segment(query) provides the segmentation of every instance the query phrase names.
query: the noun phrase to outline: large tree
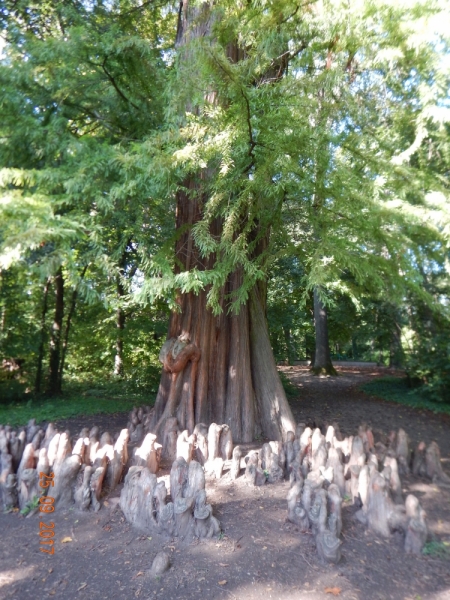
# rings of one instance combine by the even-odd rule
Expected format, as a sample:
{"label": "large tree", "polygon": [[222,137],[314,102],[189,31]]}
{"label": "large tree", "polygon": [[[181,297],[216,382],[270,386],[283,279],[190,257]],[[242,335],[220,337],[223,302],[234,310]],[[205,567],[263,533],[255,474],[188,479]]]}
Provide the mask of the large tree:
{"label": "large tree", "polygon": [[[259,432],[273,439],[280,439],[286,432],[295,428],[295,423],[278,375],[270,343],[266,318],[266,285],[262,278],[249,284],[245,279],[248,275],[238,259],[229,263],[219,276],[222,280],[216,295],[216,315],[208,303],[208,288],[184,293],[180,290],[177,296],[178,309],[172,313],[167,341],[161,353],[164,368],[155,406],[154,427],[157,431],[168,417],[176,416],[181,427],[192,432],[196,422],[228,423],[235,441],[250,442]],[[209,183],[218,173],[211,160],[210,165],[188,175],[176,195],[176,228],[178,233],[175,252],[175,275],[189,272],[212,273],[218,267],[220,251],[202,251],[195,239],[196,227],[204,223],[211,201]],[[186,0],[180,6],[177,39],[182,61],[189,61],[197,43],[207,36],[212,60],[222,61],[226,77],[233,78],[231,66],[245,56],[245,51],[233,35],[220,54],[215,47],[213,27],[216,18],[207,4],[193,5]],[[252,215],[248,205],[238,208],[235,216],[241,221],[231,234],[233,243],[240,237],[253,247],[252,258],[259,259],[267,248],[269,229],[258,214]],[[248,135],[247,163],[240,176],[248,180],[255,165],[254,146],[249,100],[243,86],[239,85],[247,109]],[[201,109],[189,99],[189,111],[206,110],[205,102],[218,111],[225,100],[217,89],[205,90]],[[222,239],[226,234],[227,219],[215,214],[206,227],[209,239]],[[287,65],[287,61],[269,65],[263,78],[280,79]],[[245,284],[247,288],[245,302],[239,303],[238,294]],[[239,194],[235,199],[231,190],[231,201],[239,204]]]}
{"label": "large tree", "polygon": [[[401,278],[417,286],[406,259],[407,245],[413,239],[418,215],[410,219],[391,201],[406,202],[417,192],[417,181],[408,181],[395,156],[412,141],[410,136],[392,143],[386,138],[386,121],[396,122],[414,109],[407,75],[418,66],[425,85],[425,71],[409,50],[420,11],[404,10],[386,2],[377,10],[368,2],[358,12],[336,1],[299,6],[291,2],[238,5],[182,2],[180,10],[175,82],[176,110],[184,146],[175,154],[182,177],[175,194],[177,239],[171,281],[177,292],[177,308],[172,315],[168,338],[160,356],[164,366],[152,424],[159,430],[168,416],[177,416],[180,425],[192,431],[195,422],[228,422],[237,441],[249,441],[260,430],[268,437],[279,438],[293,426],[292,417],[277,375],[265,321],[265,277],[287,212],[290,231],[286,251],[306,258],[309,276],[305,290],[314,290],[316,320],[325,341],[326,329],[321,289],[332,286],[345,268],[361,283],[370,279],[372,286],[396,296]],[[393,19],[403,17],[406,27],[394,32]],[[332,369],[329,354],[321,357],[325,368]],[[413,201],[419,204],[425,199],[423,193]]]}
{"label": "large tree", "polygon": [[[305,296],[317,289],[324,305],[332,301],[334,291],[354,293],[348,282],[394,301],[402,296],[405,283],[424,297],[420,274],[411,258],[412,247],[440,238],[438,229],[425,222],[433,201],[430,191],[445,191],[445,184],[417,164],[417,148],[423,158],[429,130],[445,119],[441,110],[445,97],[440,56],[443,43],[439,7],[432,2],[404,7],[388,0],[376,4],[364,1],[355,6],[335,0],[300,5],[292,0],[277,2],[182,2],[180,9],[167,2],[103,1],[32,5],[22,0],[2,4],[1,27],[7,34],[7,49],[0,68],[2,113],[0,152],[2,196],[1,211],[2,265],[21,264],[39,251],[52,258],[41,275],[40,298],[36,313],[47,325],[53,312],[54,293],[48,294],[49,306],[44,319],[43,288],[61,269],[65,278],[90,264],[89,277],[80,289],[80,296],[97,295],[117,315],[116,340],[119,368],[132,293],[145,303],[158,297],[174,309],[162,355],[164,370],[155,409],[155,427],[159,427],[172,414],[189,430],[197,420],[229,422],[236,440],[249,440],[259,431],[275,439],[294,426],[272,358],[265,319],[266,285],[272,262],[289,255],[301,265]],[[167,233],[170,220],[176,233]]]}

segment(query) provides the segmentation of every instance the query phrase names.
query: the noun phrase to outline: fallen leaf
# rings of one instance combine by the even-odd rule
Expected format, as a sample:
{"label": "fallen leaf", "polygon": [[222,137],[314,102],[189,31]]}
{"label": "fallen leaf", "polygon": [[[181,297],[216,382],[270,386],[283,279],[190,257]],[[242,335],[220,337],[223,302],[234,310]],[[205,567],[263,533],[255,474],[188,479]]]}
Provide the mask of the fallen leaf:
{"label": "fallen leaf", "polygon": [[334,595],[336,596],[340,594],[341,590],[341,588],[336,587],[330,588],[332,587],[328,587],[324,589],[325,593],[329,593]]}
{"label": "fallen leaf", "polygon": [[221,580],[223,581],[219,581],[218,584],[222,586],[226,584],[227,582],[227,580]]}
{"label": "fallen leaf", "polygon": [[53,568],[49,568],[51,569],[48,569],[48,573],[52,573],[53,572]]}
{"label": "fallen leaf", "polygon": [[147,537],[148,540],[152,540],[152,537]]}
{"label": "fallen leaf", "polygon": [[73,538],[66,536],[68,537],[64,537],[61,541],[61,543],[66,543],[74,541],[71,539]]}
{"label": "fallen leaf", "polygon": [[109,502],[108,501],[104,501],[104,505],[107,506],[109,506]]}
{"label": "fallen leaf", "polygon": [[230,564],[223,563],[219,563],[219,566],[224,567],[228,567],[229,565]]}
{"label": "fallen leaf", "polygon": [[82,583],[80,587],[76,590],[79,591],[85,588],[86,586],[87,588],[87,583]]}
{"label": "fallen leaf", "polygon": [[267,546],[265,546],[261,549],[263,550],[267,550]]}
{"label": "fallen leaf", "polygon": [[145,575],[144,574],[144,573],[143,571],[139,571],[136,576],[136,577],[141,576]]}

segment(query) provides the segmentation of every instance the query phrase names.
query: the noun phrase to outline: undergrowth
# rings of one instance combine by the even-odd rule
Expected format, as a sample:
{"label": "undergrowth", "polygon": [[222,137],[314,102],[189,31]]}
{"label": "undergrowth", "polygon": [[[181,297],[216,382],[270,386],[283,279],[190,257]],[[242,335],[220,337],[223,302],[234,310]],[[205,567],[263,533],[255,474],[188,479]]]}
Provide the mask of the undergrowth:
{"label": "undergrowth", "polygon": [[361,386],[361,390],[368,394],[387,400],[415,408],[429,410],[435,413],[439,413],[450,414],[450,404],[443,403],[425,399],[418,389],[409,387],[407,377],[400,377],[388,376],[375,379]]}
{"label": "undergrowth", "polygon": [[422,551],[424,555],[434,556],[439,558],[444,559],[450,560],[450,542],[432,541],[424,545],[423,551]]}
{"label": "undergrowth", "polygon": [[153,405],[155,398],[155,394],[141,393],[131,393],[118,382],[95,386],[77,385],[67,386],[67,391],[60,397],[45,398],[33,396],[12,402],[0,399],[0,424],[9,425],[15,427],[25,425],[32,417],[39,423],[45,421],[53,421],[80,416],[85,416],[102,413],[109,414],[131,410],[134,405]]}
{"label": "undergrowth", "polygon": [[295,386],[283,372],[279,371],[278,373],[283,387],[285,392],[288,399],[292,399],[297,398],[299,394],[299,390],[297,386]]}

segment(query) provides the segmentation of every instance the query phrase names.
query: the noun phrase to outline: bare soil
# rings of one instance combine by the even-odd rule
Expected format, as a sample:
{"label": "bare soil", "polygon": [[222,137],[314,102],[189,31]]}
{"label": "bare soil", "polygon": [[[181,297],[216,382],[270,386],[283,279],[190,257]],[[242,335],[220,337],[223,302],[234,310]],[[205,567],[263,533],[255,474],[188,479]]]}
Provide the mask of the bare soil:
{"label": "bare soil", "polygon": [[[300,600],[339,598],[362,600],[450,600],[450,561],[433,556],[411,556],[404,553],[400,533],[387,540],[375,537],[353,518],[356,508],[344,502],[342,560],[337,566],[320,564],[311,535],[301,534],[286,519],[287,482],[255,488],[248,486],[243,477],[233,482],[227,474],[219,481],[211,480],[207,483],[208,498],[224,531],[218,538],[190,543],[164,538],[158,534],[145,535],[129,526],[118,507],[119,488],[105,502],[100,512],[81,513],[73,510],[28,518],[15,514],[0,514],[0,599],[28,600],[57,599],[121,600],[162,598],[166,600],[223,599],[246,600],[267,599]],[[362,422],[372,425],[375,435],[403,427],[414,442],[436,440],[441,448],[444,469],[450,474],[450,419],[383,401],[357,390],[362,383],[381,374],[382,370],[340,366],[338,378],[314,378],[304,366],[281,368],[299,388],[299,397],[291,402],[296,420],[319,424],[336,420],[344,434],[354,434]],[[411,477],[403,481],[403,491],[416,493],[426,511],[433,540],[450,542],[450,490]],[[76,433],[84,426],[99,425],[101,430],[116,431],[127,425],[127,414],[71,419],[57,424]],[[39,551],[39,521],[55,523],[55,553],[50,556]],[[163,549],[171,555],[171,569],[158,578],[152,578],[148,573],[154,556]]]}

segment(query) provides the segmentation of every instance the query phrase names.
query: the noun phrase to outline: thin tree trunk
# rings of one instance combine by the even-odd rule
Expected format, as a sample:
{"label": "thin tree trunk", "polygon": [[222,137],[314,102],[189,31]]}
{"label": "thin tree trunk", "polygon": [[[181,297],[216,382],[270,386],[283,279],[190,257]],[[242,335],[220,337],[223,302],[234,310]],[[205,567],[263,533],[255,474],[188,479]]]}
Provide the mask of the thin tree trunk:
{"label": "thin tree trunk", "polygon": [[283,327],[284,339],[285,339],[287,354],[287,363],[288,365],[292,365],[294,363],[296,356],[293,346],[291,332],[289,328],[290,327]]}
{"label": "thin tree trunk", "polygon": [[61,266],[54,277],[55,295],[55,309],[54,318],[51,330],[50,343],[49,379],[47,393],[51,396],[59,394],[61,392],[59,376],[59,372],[61,348],[61,338],[64,309],[64,281]]}
{"label": "thin tree trunk", "polygon": [[332,364],[329,344],[327,320],[327,312],[325,307],[320,298],[319,288],[316,286],[313,293],[314,299],[314,312],[315,334],[316,341],[315,346],[315,353],[312,371],[316,374],[336,375],[337,373]]}
{"label": "thin tree trunk", "polygon": [[[6,301],[3,301],[1,306],[0,327],[0,340],[2,339],[6,329]],[[0,278],[1,285],[0,287],[1,291],[1,295],[3,298],[4,286],[4,277],[3,270],[0,269]]]}
{"label": "thin tree trunk", "polygon": [[[125,295],[126,291],[121,278],[125,276],[126,258],[127,260],[126,252],[124,252],[119,263],[119,273],[116,278],[116,288],[119,305],[116,312],[116,326],[117,330],[115,350],[114,369],[114,376],[119,377],[123,377],[124,373],[124,362],[123,357],[124,337],[126,318],[126,314],[121,305],[122,300]],[[126,275],[131,279],[137,270],[137,266],[133,266]],[[130,245],[132,240],[130,239],[127,244],[127,248]]]}
{"label": "thin tree trunk", "polygon": [[42,370],[46,333],[45,329],[46,327],[46,316],[48,308],[48,294],[51,283],[51,278],[48,278],[44,286],[43,295],[43,302],[41,315],[40,340],[39,348],[38,353],[37,366],[34,389],[36,394],[39,394],[41,391],[42,379]]}
{"label": "thin tree trunk", "polygon": [[[65,364],[65,360],[67,352],[68,342],[72,319],[75,312],[76,305],[78,294],[78,290],[77,286],[73,289],[70,307],[65,326],[61,353],[61,357],[58,376],[59,378],[59,389],[62,390],[62,383],[63,375]],[[87,270],[88,266],[86,265],[83,270],[80,276],[80,280],[83,279]]]}
{"label": "thin tree trunk", "polygon": [[[114,376],[118,377],[122,377],[124,373],[123,360],[123,341],[126,318],[125,312],[121,306],[119,306],[116,311],[116,325],[117,329],[115,350],[114,369]],[[118,275],[116,283],[117,285],[117,292],[119,303],[121,301],[125,293],[123,285],[120,279],[120,275]]]}

